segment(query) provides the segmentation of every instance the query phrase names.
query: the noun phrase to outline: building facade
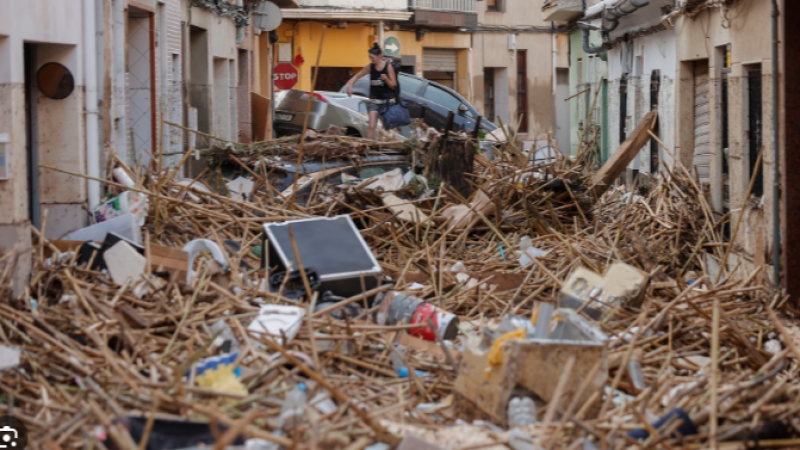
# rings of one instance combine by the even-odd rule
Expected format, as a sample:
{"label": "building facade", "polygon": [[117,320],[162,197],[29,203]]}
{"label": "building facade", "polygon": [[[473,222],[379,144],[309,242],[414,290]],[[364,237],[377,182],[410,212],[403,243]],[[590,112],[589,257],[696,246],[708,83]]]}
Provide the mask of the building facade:
{"label": "building facade", "polygon": [[[378,41],[390,54],[401,58],[404,72],[427,78],[452,88],[469,99],[471,95],[470,62],[471,35],[458,30],[477,23],[477,0],[384,0],[380,1],[348,0],[335,1],[301,0],[282,8],[284,22],[278,30],[271,60],[273,64],[290,63],[298,67],[299,79],[295,89],[311,90],[312,74],[322,42],[316,91],[338,91],[352,76],[369,63],[367,50]],[[261,58],[265,58],[267,36],[261,35]],[[267,69],[262,62],[262,81]],[[322,41],[322,26],[327,27]]]}
{"label": "building facade", "polygon": [[[17,250],[14,284],[16,294],[24,287],[30,267],[31,226],[45,230],[45,237],[57,238],[91,223],[88,212],[103,200],[105,189],[100,183],[83,177],[106,178],[106,168],[117,160],[134,169],[145,166],[155,170],[173,166],[196,142],[184,128],[194,129],[230,140],[247,141],[251,135],[250,96],[255,80],[255,39],[248,17],[254,3],[241,0],[221,3],[209,0],[35,0],[23,2],[0,0],[5,14],[0,15],[0,255]],[[191,174],[203,169],[204,161],[191,161],[182,173]],[[50,170],[45,165],[83,176]]]}
{"label": "building facade", "polygon": [[[549,13],[548,19],[561,21],[571,27],[570,80],[571,108],[570,121],[572,153],[576,152],[589,115],[596,117],[591,126],[599,129],[609,151],[602,151],[604,159],[618,147],[649,111],[658,110],[656,133],[666,149],[653,140],[649,141],[629,166],[623,181],[631,182],[638,173],[656,174],[673,162],[673,154],[688,168],[706,193],[716,218],[730,214],[730,223],[735,224],[743,213],[742,224],[736,236],[730,237],[732,225],[722,233],[724,239],[734,239],[740,254],[728,261],[728,266],[750,268],[757,261],[769,261],[775,233],[773,213],[777,203],[772,188],[782,182],[774,177],[773,108],[772,56],[775,43],[771,38],[773,2],[769,0],[719,2],[708,1],[640,0],[545,0],[543,10]],[[588,111],[595,89],[600,89],[596,110]],[[756,168],[757,157],[763,150],[763,163]],[[753,189],[748,191],[752,179]]]}
{"label": "building facade", "polygon": [[[674,0],[651,0],[647,2],[627,0],[623,2],[597,2],[586,9],[582,24],[591,24],[595,31],[585,25],[579,26],[583,44],[583,37],[588,34],[589,44],[581,48],[587,55],[583,63],[589,66],[589,76],[597,85],[601,76],[607,77],[603,94],[605,134],[602,139],[607,140],[606,151],[602,152],[606,159],[609,155],[608,150],[618,148],[649,111],[659,111],[655,133],[674,154],[675,144],[676,32],[661,23],[662,16],[674,10]],[[639,172],[657,174],[661,165],[670,163],[671,157],[653,139],[640,152],[629,166],[626,178],[631,181]],[[596,37],[602,34],[603,38],[601,46]],[[591,75],[604,72],[606,75]],[[591,66],[599,68],[592,71]]]}
{"label": "building facade", "polygon": [[472,32],[473,103],[492,123],[509,125],[518,130],[521,139],[529,145],[545,146],[549,139],[561,149],[569,146],[561,140],[567,138],[566,130],[559,131],[557,118],[560,114],[564,124],[568,111],[563,100],[567,98],[568,40],[565,34],[558,34],[552,22],[546,20],[543,11],[524,2],[505,0],[478,2],[478,26]]}
{"label": "building facade", "polygon": [[[757,254],[759,248],[769,253],[774,238],[773,209],[776,204],[772,187],[782,181],[774,179],[773,112],[773,103],[771,18],[772,2],[767,0],[745,2],[741,1],[729,5],[682,7],[672,17],[677,35],[676,122],[675,142],[680,159],[700,174],[700,179],[707,187],[713,208],[718,211],[731,212],[735,223],[740,213],[744,215],[736,241],[742,251],[742,264],[746,267],[766,256]],[[763,147],[763,159],[759,168],[755,164]],[[752,191],[747,194],[751,179],[755,180]]]}
{"label": "building facade", "polygon": [[568,73],[569,113],[567,124],[558,126],[568,130],[569,154],[577,156],[582,142],[587,142],[587,145],[599,154],[601,162],[607,160],[610,153],[609,101],[608,54],[604,49],[594,54],[585,50],[602,46],[602,39],[599,33],[592,33],[587,37],[588,43],[584,45],[584,31],[574,25],[569,33],[569,69]]}
{"label": "building facade", "polygon": [[[47,215],[48,236],[86,223],[83,207],[87,204],[87,182],[83,179],[41,169],[41,165],[55,166],[65,170],[81,173],[87,172],[87,139],[91,139],[95,149],[99,146],[98,136],[86,136],[87,120],[94,117],[96,127],[97,95],[97,72],[86,61],[97,56],[94,45],[94,2],[43,0],[24,2],[2,1],[3,13],[0,18],[0,142],[4,149],[0,181],[0,251],[6,253],[16,248],[19,253],[15,269],[15,292],[19,292],[30,266],[31,223],[40,227]],[[87,96],[87,83],[93,91],[93,96]],[[92,8],[85,14],[84,7],[87,2]],[[92,170],[99,170],[94,160]]]}

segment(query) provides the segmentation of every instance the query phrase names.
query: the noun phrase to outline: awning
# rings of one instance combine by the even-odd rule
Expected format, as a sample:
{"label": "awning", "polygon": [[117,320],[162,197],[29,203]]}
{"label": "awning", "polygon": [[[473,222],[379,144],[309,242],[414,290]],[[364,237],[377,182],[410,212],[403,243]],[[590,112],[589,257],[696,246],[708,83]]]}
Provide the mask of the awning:
{"label": "awning", "polygon": [[368,11],[337,9],[313,8],[300,8],[296,9],[282,9],[283,20],[292,19],[319,20],[341,20],[364,21],[406,21],[410,19],[414,12],[400,11]]}

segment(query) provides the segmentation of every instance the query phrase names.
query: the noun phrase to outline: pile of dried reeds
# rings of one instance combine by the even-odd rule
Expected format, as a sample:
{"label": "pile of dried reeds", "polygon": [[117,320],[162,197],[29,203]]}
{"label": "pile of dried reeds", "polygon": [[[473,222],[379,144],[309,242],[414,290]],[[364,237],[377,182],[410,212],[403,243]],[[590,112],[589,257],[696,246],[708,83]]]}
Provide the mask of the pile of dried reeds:
{"label": "pile of dried reeds", "polygon": [[[408,430],[440,444],[459,442],[455,448],[505,448],[508,436],[471,425],[447,430],[458,418],[449,406],[458,363],[439,344],[410,350],[406,364],[431,375],[398,378],[390,359],[391,348],[408,326],[377,326],[367,313],[337,321],[324,312],[313,313],[317,295],[298,302],[262,290],[263,273],[252,250],[259,242],[262,223],[350,213],[388,276],[410,292],[460,316],[463,331],[474,333],[508,313],[530,315],[535,301],[552,302],[566,275],[580,265],[601,273],[615,260],[646,270],[653,279],[641,308],[623,307],[597,325],[610,336],[608,394],[593,397],[589,403],[601,405],[598,418],[584,417],[589,406],[557,398],[548,406],[545,422],[526,429],[537,443],[548,448],[580,448],[584,436],[603,448],[629,445],[700,448],[718,442],[777,435],[767,427],[780,428],[787,440],[797,431],[800,406],[798,331],[786,326],[770,308],[785,301],[769,292],[761,267],[745,277],[725,269],[729,245],[720,238],[722,227],[690,174],[678,165],[662,173],[646,196],[615,188],[595,203],[585,194],[587,169],[562,158],[533,162],[523,153],[507,147],[492,163],[479,155],[471,183],[490,198],[493,214],[473,212],[476,219],[464,228],[452,228],[437,215],[448,206],[471,203],[442,185],[431,198],[418,199],[400,192],[429,219],[403,221],[372,192],[357,186],[316,186],[307,206],[293,204],[273,190],[267,177],[241,161],[290,142],[284,140],[258,146],[213,153],[245,168],[257,184],[248,201],[235,200],[213,189],[214,171],[205,171],[190,188],[175,181],[175,170],[156,171],[141,178],[135,190],[150,195],[151,207],[144,243],[178,247],[197,237],[241,243],[241,251],[229,257],[230,272],[212,275],[211,263],[199,262],[202,276],[189,286],[178,276],[154,280],[141,298],[128,286],[117,286],[105,275],[54,257],[57,252],[42,238],[34,250],[35,267],[28,291],[17,300],[0,303],[0,344],[23,348],[21,366],[0,373],[0,384],[9,412],[27,424],[32,449],[101,446],[95,426],[102,425],[117,448],[141,448],[114,419],[128,415],[205,420],[230,426],[232,432],[221,435],[221,446],[240,434],[298,448],[364,448],[377,440],[393,443]],[[219,353],[211,326],[221,320],[230,326],[241,348],[237,361],[247,394],[226,393],[196,386],[189,370],[199,359]],[[273,434],[283,395],[303,378],[314,394],[327,392],[337,404],[335,411],[310,415],[310,423],[291,436]],[[246,327],[263,303],[295,304],[309,309],[302,331],[288,344],[247,334]],[[688,412],[701,432],[678,442],[669,431],[658,434],[648,424],[678,405]],[[531,236],[533,245],[547,254],[520,268],[516,254],[522,236]],[[626,379],[624,367],[635,357],[642,365],[647,388],[638,392]],[[625,432],[645,427],[652,435],[645,443],[632,442]],[[800,439],[762,442],[761,446],[797,446]],[[451,268],[460,262],[473,282],[463,282]],[[776,338],[783,343],[774,355],[765,351],[765,343]],[[337,142],[373,145],[340,136]],[[361,304],[366,294],[346,300]],[[690,285],[686,275],[691,271],[697,281]],[[7,266],[0,281],[8,284]],[[295,351],[310,356],[301,361]]]}

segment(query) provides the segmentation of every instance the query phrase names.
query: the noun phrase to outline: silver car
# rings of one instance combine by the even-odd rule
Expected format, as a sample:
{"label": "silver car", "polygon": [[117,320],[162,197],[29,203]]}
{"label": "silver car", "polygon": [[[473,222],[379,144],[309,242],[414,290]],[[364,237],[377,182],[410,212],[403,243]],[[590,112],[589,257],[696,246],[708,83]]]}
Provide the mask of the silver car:
{"label": "silver car", "polygon": [[311,99],[311,105],[308,128],[324,133],[331,124],[342,128],[348,136],[366,137],[369,124],[366,114],[366,102],[367,98],[359,96],[349,97],[345,94],[334,92],[316,92],[312,94],[308,92],[297,90],[291,90],[282,92],[276,96],[276,104],[274,120],[274,127],[278,136],[301,134],[309,99]]}

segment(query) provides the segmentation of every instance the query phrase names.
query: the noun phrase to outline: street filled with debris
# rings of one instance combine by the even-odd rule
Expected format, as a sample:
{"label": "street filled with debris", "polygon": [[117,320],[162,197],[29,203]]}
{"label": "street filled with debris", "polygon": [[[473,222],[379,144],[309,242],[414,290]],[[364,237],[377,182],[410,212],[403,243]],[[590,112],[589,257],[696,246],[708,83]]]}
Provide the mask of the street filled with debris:
{"label": "street filled with debris", "polygon": [[[800,329],[785,316],[788,300],[771,286],[763,264],[751,272],[729,263],[737,250],[722,235],[739,231],[739,222],[713,214],[697,177],[678,162],[627,187],[614,182],[652,133],[656,114],[651,112],[602,166],[588,144],[575,157],[564,156],[553,144],[525,151],[512,127],[500,127],[480,144],[465,132],[445,136],[415,119],[408,138],[383,133],[377,141],[351,137],[338,128],[241,145],[208,136],[207,169],[191,180],[176,175],[191,153],[175,167],[130,167],[117,158],[109,160],[102,181],[114,197],[93,212],[97,223],[57,240],[45,239],[47,216],[32,249],[33,273],[23,296],[0,304],[0,395],[9,413],[24,423],[30,448],[171,449],[181,448],[314,449],[470,449],[745,448],[755,440],[762,447],[798,448],[800,425]],[[11,298],[11,274],[18,252],[0,256],[0,298]],[[45,173],[67,172],[47,165]]]}

